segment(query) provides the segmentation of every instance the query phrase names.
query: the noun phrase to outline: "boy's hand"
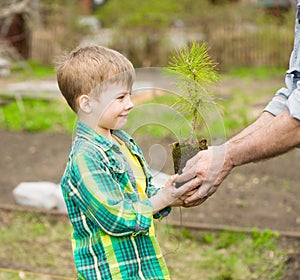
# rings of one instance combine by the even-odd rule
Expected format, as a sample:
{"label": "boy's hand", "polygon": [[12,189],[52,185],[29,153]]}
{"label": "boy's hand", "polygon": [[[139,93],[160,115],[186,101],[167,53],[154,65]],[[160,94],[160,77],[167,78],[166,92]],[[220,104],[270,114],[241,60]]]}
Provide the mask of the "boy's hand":
{"label": "boy's hand", "polygon": [[[186,183],[179,188],[176,188],[175,183],[175,179],[179,176],[177,175],[172,175],[168,180],[163,188],[158,191],[156,195],[152,196],[149,200],[151,201],[153,209],[153,213],[155,214],[156,213],[162,209],[168,206],[187,206],[185,205],[184,204],[184,200],[188,197],[189,197],[195,193],[193,182],[190,181]],[[186,207],[190,207],[189,205]]]}
{"label": "boy's hand", "polygon": [[157,192],[157,194],[151,197],[150,200],[152,204],[153,209],[153,213],[155,213],[168,206],[172,206],[177,205],[175,206],[183,205],[183,201],[185,197],[185,195],[189,194],[188,198],[191,194],[190,191],[194,189],[194,186],[188,182],[179,188],[175,188],[175,180],[178,175],[174,175],[169,178],[164,187]]}
{"label": "boy's hand", "polygon": [[173,202],[170,206],[173,207],[181,207],[179,206],[188,207],[186,208],[191,207],[193,206],[188,206],[190,205],[184,203],[185,199],[189,198],[188,197],[193,195],[197,190],[198,189],[193,189],[195,190],[190,191],[185,194],[184,194],[179,198]]}

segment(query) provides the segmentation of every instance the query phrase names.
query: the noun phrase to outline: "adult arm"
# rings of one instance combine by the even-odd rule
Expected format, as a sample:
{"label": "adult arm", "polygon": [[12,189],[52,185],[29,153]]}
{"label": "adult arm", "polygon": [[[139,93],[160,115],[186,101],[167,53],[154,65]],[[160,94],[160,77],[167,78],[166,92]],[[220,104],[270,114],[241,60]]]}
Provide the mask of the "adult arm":
{"label": "adult arm", "polygon": [[212,146],[207,150],[199,152],[196,156],[189,161],[183,171],[183,174],[176,179],[178,181],[183,181],[194,178],[188,183],[195,188],[201,185],[197,192],[185,200],[186,203],[194,203],[198,200],[205,198],[213,194],[221,183],[227,176],[233,168],[247,163],[273,157],[288,151],[300,144],[300,122],[298,119],[291,117],[289,111],[285,111],[275,117],[270,117],[264,113],[259,120],[236,136],[229,140],[225,144],[218,146]]}
{"label": "adult arm", "polygon": [[287,110],[275,117],[269,122],[244,137],[240,137],[231,139],[226,143],[227,149],[226,153],[230,157],[233,167],[260,160],[273,157],[279,155],[288,151],[300,144],[300,121],[297,119],[290,116],[290,112]]}
{"label": "adult arm", "polygon": [[274,118],[274,115],[266,111],[264,111],[257,119],[257,120],[245,128],[240,132],[236,135],[231,138],[230,140],[233,141],[240,139],[256,131],[262,127],[269,124]]}

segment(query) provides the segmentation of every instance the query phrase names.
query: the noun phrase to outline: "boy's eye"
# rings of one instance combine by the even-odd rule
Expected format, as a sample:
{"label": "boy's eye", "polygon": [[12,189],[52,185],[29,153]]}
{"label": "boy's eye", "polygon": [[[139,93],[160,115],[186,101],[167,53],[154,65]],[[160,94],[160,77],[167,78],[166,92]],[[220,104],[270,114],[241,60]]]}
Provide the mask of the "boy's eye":
{"label": "boy's eye", "polygon": [[127,95],[131,95],[131,92],[128,92],[121,94],[119,96],[118,95],[116,99],[119,100],[123,100]]}
{"label": "boy's eye", "polygon": [[125,95],[121,95],[116,98],[119,100],[120,100],[124,99]]}

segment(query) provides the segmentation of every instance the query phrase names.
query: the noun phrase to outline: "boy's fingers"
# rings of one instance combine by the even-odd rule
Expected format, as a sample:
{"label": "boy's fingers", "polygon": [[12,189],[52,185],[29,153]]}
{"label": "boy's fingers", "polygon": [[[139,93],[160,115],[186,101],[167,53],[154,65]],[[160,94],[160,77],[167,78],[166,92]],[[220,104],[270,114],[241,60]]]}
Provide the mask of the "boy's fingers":
{"label": "boy's fingers", "polygon": [[183,207],[188,208],[197,206],[201,204],[205,201],[206,201],[208,197],[204,197],[206,198],[202,198],[197,200],[193,202],[187,203],[184,201]]}
{"label": "boy's fingers", "polygon": [[170,186],[174,184],[175,182],[175,180],[178,175],[176,174],[174,175],[172,175],[170,176],[165,184],[165,186]]}
{"label": "boy's fingers", "polygon": [[196,193],[191,196],[190,196],[184,201],[185,205],[195,205],[193,204],[200,200],[203,200],[204,198],[199,197],[199,195],[197,191]]}
{"label": "boy's fingers", "polygon": [[197,193],[197,189],[199,189],[198,188],[194,189],[186,193],[185,196],[187,197],[193,195],[196,191]]}

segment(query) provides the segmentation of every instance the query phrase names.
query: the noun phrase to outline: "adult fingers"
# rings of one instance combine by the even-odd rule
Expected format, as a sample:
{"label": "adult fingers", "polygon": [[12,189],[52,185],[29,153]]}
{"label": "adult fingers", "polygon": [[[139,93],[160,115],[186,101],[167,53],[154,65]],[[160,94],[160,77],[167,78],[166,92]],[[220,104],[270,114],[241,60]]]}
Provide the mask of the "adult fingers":
{"label": "adult fingers", "polygon": [[196,169],[194,165],[192,168],[188,169],[183,173],[177,176],[175,182],[180,184],[181,185],[187,182],[196,177]]}
{"label": "adult fingers", "polygon": [[202,181],[201,178],[195,177],[194,179],[190,180],[189,181],[184,183],[184,184],[177,188],[175,192],[177,197],[180,197],[189,193],[200,186]]}
{"label": "adult fingers", "polygon": [[185,198],[185,203],[189,203],[194,202],[200,199],[206,199],[213,194],[217,190],[218,186],[214,185],[204,184],[198,189],[196,193],[186,199]]}

